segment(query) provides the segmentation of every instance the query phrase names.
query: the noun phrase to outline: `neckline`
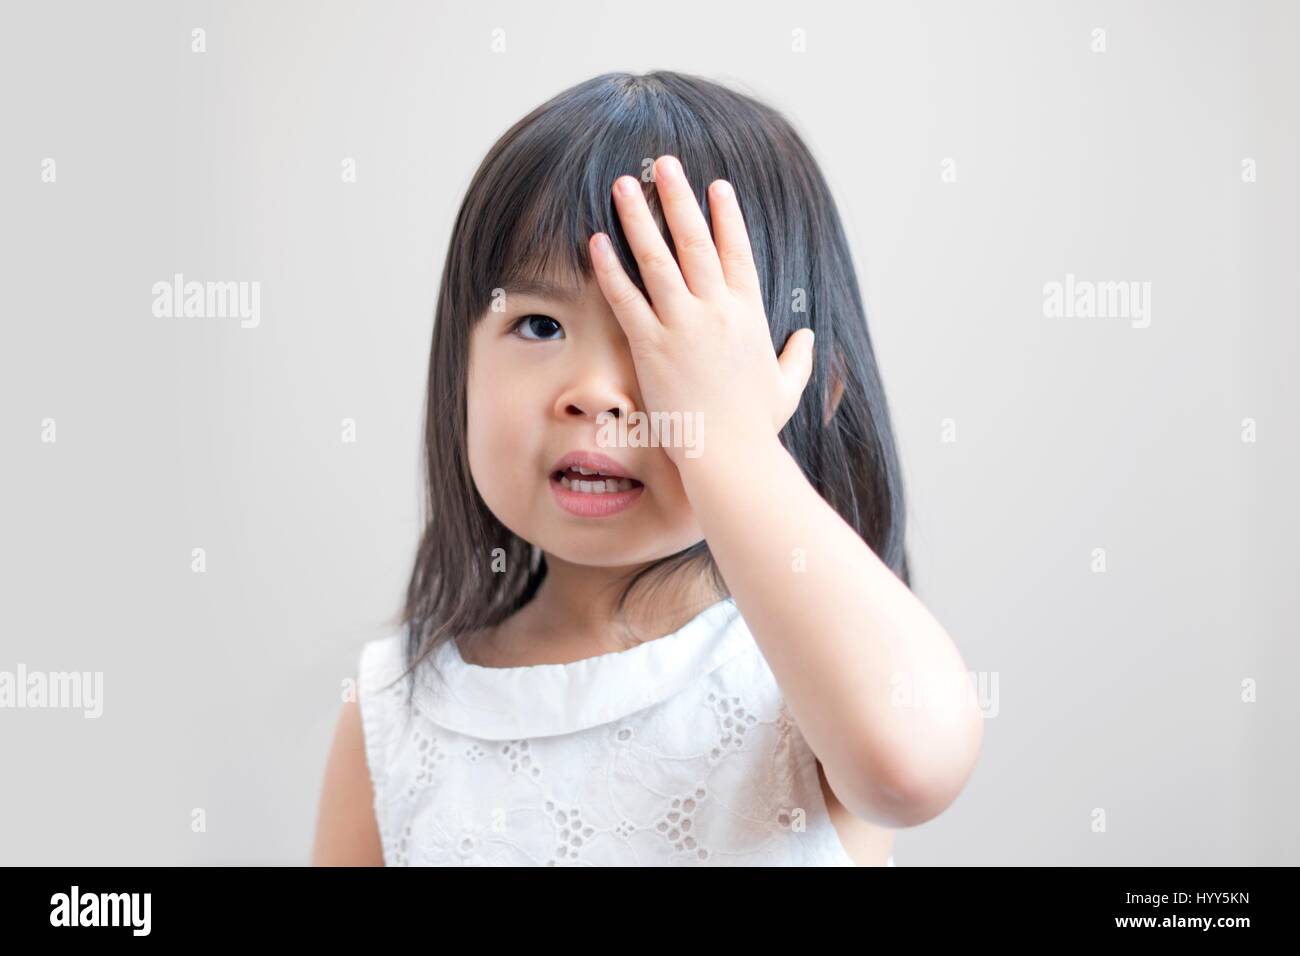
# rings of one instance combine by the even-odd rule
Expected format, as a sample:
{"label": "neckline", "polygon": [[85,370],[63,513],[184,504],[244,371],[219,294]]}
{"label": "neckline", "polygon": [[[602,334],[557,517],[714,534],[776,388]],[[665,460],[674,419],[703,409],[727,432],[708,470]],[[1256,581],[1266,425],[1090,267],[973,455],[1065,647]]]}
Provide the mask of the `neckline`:
{"label": "neckline", "polygon": [[724,605],[734,604],[734,598],[725,598],[717,601],[703,609],[674,631],[658,637],[648,639],[628,648],[600,653],[569,662],[499,666],[475,664],[465,659],[458,642],[459,636],[447,642],[450,651],[445,656],[452,658],[453,665],[459,670],[471,672],[478,671],[511,673],[509,672],[531,672],[541,668],[575,668],[588,662],[623,654],[627,654],[653,643],[678,637],[690,628],[701,618],[714,612]]}
{"label": "neckline", "polygon": [[444,682],[424,673],[415,686],[416,700],[422,712],[434,722],[459,733],[491,740],[525,739],[573,732],[615,720],[667,698],[755,644],[732,598],[721,599],[703,610],[675,631],[623,650],[612,651],[566,663],[492,667],[465,662],[455,638],[442,642],[433,655]]}

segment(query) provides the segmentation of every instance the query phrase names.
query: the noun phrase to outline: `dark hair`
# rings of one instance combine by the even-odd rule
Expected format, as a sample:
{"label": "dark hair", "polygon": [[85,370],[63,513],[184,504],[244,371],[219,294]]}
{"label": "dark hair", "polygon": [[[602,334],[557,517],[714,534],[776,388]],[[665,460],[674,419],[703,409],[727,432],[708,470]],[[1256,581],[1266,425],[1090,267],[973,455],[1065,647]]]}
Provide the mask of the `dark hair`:
{"label": "dark hair", "polygon": [[[677,155],[709,221],[706,188],[719,177],[733,184],[749,233],[775,350],[798,328],[811,327],[816,335],[815,364],[800,405],[779,436],[813,486],[896,574],[911,586],[904,543],[904,496],[899,462],[850,251],[830,192],[811,153],[786,119],[755,99],[699,77],[658,70],[649,74],[607,73],[568,88],[519,120],[495,142],[473,177],[452,229],[436,307],[425,414],[426,520],[402,610],[408,674],[443,641],[498,624],[530,600],[546,574],[546,561],[534,547],[501,524],[483,502],[471,477],[466,446],[466,390],[470,332],[489,307],[493,290],[540,277],[592,278],[587,243],[594,231],[608,233],[627,273],[645,295],[645,287],[613,204],[611,185],[623,173],[647,180],[649,166],[659,154]],[[710,575],[720,595],[729,594],[705,541],[638,570],[620,595],[618,610],[641,581],[666,580],[688,565]],[[671,249],[673,241],[651,185],[646,198]],[[505,554],[505,572],[492,572],[492,552],[499,547]]]}

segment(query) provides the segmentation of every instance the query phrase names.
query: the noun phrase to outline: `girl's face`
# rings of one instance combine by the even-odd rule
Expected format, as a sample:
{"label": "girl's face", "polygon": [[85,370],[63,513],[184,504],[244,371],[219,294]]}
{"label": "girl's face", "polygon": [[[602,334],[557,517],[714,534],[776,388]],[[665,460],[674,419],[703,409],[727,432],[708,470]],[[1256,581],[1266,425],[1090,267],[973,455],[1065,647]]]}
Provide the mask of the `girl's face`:
{"label": "girl's face", "polygon": [[[578,565],[621,567],[650,562],[687,548],[703,538],[675,466],[660,447],[602,445],[597,437],[613,430],[597,417],[603,413],[644,412],[629,346],[618,321],[593,278],[576,287],[548,282],[506,292],[503,311],[487,311],[471,333],[467,393],[467,442],[471,474],[482,499],[505,527],[546,553]],[[575,451],[605,455],[643,485],[630,506],[601,517],[576,514],[561,504],[575,493],[556,488],[553,476],[562,457]],[[579,511],[599,510],[591,494],[572,506]]]}

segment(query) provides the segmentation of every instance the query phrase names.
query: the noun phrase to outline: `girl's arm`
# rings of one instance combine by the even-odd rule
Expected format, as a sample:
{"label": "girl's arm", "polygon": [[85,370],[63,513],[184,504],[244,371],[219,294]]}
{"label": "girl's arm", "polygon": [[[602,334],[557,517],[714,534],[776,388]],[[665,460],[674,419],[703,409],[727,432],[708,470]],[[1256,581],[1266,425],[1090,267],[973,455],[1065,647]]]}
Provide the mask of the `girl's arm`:
{"label": "girl's arm", "polygon": [[983,723],[962,659],[949,636],[921,602],[806,480],[798,465],[776,437],[731,448],[715,433],[698,459],[686,459],[679,467],[688,497],[724,579],[786,697],[792,715],[821,763],[833,792],[853,815],[889,827],[913,826],[935,817],[955,799],[971,772],[981,746]]}
{"label": "girl's arm", "polygon": [[592,236],[590,251],[597,280],[628,340],[646,410],[698,416],[699,448],[668,447],[710,549],[804,736],[817,756],[834,793],[853,815],[888,827],[911,826],[934,817],[954,800],[971,772],[982,742],[983,720],[962,660],[949,636],[925,607],[818,494],[780,443],[778,434],[797,407],[812,369],[812,335],[794,334],[779,357],[775,354],[749,238],[734,191],[722,179],[710,184],[713,235],[677,159],[663,155],[654,164],[654,184],[678,254],[675,260],[651,214],[640,182],[620,176],[613,188],[615,205],[650,300],[631,282],[603,233]]}
{"label": "girl's arm", "polygon": [[327,763],[320,801],[316,834],[311,862],[313,866],[383,866],[384,862],[380,837],[374,814],[374,797],[364,749],[364,738],[359,705],[355,702],[347,702],[342,705]]}

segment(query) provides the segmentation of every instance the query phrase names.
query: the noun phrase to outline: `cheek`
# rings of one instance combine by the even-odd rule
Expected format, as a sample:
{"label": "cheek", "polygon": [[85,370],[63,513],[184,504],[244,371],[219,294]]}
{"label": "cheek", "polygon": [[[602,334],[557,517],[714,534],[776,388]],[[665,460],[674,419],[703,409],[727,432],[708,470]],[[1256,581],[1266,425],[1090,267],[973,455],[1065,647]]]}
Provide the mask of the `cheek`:
{"label": "cheek", "polygon": [[541,450],[537,445],[541,429],[533,410],[524,402],[525,389],[493,387],[492,382],[511,381],[498,375],[501,370],[472,362],[467,384],[466,441],[471,475],[481,497],[498,519],[514,532],[523,536],[526,513],[533,503],[530,497],[539,487],[546,491],[537,470]]}

